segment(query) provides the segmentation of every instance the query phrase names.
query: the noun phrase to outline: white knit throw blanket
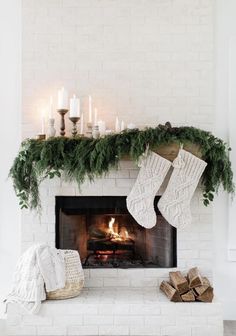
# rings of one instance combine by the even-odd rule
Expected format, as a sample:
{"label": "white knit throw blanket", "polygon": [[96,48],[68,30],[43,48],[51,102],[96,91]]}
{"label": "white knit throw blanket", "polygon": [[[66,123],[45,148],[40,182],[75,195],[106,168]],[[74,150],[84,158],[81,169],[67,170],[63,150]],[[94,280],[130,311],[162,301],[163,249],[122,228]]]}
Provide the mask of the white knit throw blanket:
{"label": "white knit throw blanket", "polygon": [[65,285],[65,274],[64,255],[63,251],[58,250],[45,244],[38,244],[29,248],[20,258],[17,264],[13,279],[13,287],[11,292],[6,299],[6,303],[15,302],[19,303],[22,306],[30,313],[36,313],[39,311],[42,301],[46,299],[46,291],[52,291],[63,288]]}

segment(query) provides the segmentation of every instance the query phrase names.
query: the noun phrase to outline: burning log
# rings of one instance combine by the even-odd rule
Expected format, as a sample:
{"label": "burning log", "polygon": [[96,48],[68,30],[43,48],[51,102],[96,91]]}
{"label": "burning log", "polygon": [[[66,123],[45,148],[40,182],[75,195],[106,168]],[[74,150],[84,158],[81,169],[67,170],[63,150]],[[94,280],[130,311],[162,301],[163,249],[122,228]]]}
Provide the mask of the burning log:
{"label": "burning log", "polygon": [[107,233],[100,229],[94,226],[93,226],[89,228],[89,233],[90,237],[99,239],[103,239],[107,237]]}

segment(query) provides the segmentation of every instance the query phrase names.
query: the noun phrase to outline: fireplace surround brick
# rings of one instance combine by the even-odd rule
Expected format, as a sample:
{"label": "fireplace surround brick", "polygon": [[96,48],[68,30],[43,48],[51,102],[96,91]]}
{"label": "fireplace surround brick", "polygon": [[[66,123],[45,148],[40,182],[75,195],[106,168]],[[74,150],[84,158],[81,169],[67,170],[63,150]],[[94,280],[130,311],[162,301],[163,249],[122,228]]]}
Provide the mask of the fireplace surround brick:
{"label": "fireplace surround brick", "polygon": [[160,335],[165,336],[179,335],[194,336],[223,336],[223,330],[221,304],[217,302],[209,303],[170,303],[163,294],[152,288],[125,289],[116,287],[112,289],[86,289],[79,297],[65,301],[49,301],[43,304],[39,315],[33,316],[26,315],[15,305],[10,305],[9,312],[11,318],[8,322],[8,335],[44,335],[93,336],[97,335],[106,336],[114,335],[119,336],[123,335],[138,336],[156,336]]}
{"label": "fireplace surround brick", "polygon": [[[40,216],[25,209],[22,215],[22,252],[34,242],[46,242],[55,247],[55,196],[111,196],[123,196],[128,194],[135,181],[135,179],[129,177],[125,178],[122,176],[130,176],[130,171],[133,174],[138,171],[134,163],[129,161],[125,161],[120,164],[118,171],[114,170],[103,178],[97,179],[93,182],[86,181],[80,188],[74,183],[66,183],[63,179],[47,180],[42,183],[40,189],[42,204],[42,211]],[[192,217],[192,224],[182,231],[178,230],[177,239],[177,265],[179,268],[186,269],[194,266],[198,266],[205,273],[209,274],[211,270],[212,252],[212,210],[211,206],[205,207],[202,203],[200,187],[198,188],[194,195],[191,205]],[[168,177],[164,182],[159,192],[160,195],[163,191],[167,182]],[[109,270],[104,270],[104,273]]]}
{"label": "fireplace surround brick", "polygon": [[[80,296],[74,299],[59,301],[48,301],[43,304],[39,316],[27,316],[17,305],[9,304],[8,319],[8,334],[17,336],[24,335],[52,336],[57,335],[87,335],[148,336],[168,335],[205,336],[223,336],[223,322],[221,308],[221,304],[215,300],[211,304],[201,303],[170,303],[158,289],[162,280],[168,280],[168,274],[171,269],[156,268],[154,269],[85,269],[85,287]],[[68,183],[62,179],[47,180],[42,183],[40,189],[42,204],[42,212],[40,216],[25,209],[22,214],[22,251],[36,242],[46,242],[55,247],[55,196],[84,196],[111,195],[118,196],[127,195],[135,180],[133,176],[137,174],[138,170],[133,162],[121,162],[119,169],[111,171],[108,175],[91,183],[87,181],[80,188],[74,183]],[[193,220],[191,225],[182,231],[177,231],[177,268],[183,271],[196,265],[212,282],[212,211],[211,207],[206,208],[201,201],[201,191],[199,187],[194,195],[191,206]],[[167,180],[163,184],[159,194],[163,193]]]}

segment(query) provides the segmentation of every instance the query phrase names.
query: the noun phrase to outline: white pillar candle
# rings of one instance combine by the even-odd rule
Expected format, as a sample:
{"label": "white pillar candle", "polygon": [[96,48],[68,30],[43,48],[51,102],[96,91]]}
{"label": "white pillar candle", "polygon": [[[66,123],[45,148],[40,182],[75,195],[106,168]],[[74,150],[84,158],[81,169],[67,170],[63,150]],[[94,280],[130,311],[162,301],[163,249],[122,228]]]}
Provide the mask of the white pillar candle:
{"label": "white pillar candle", "polygon": [[105,134],[106,130],[106,126],[105,121],[101,120],[100,119],[97,123],[99,130],[100,134],[103,135]]}
{"label": "white pillar candle", "polygon": [[68,93],[64,88],[63,86],[58,92],[58,109],[68,109]]}
{"label": "white pillar candle", "polygon": [[45,109],[42,109],[41,114],[41,134],[45,134],[45,118],[46,112],[45,114]]}
{"label": "white pillar candle", "polygon": [[98,113],[97,108],[94,108],[94,125],[98,125],[97,124]]}
{"label": "white pillar candle", "polygon": [[52,96],[50,96],[49,111],[49,119],[53,119],[54,118],[53,107],[53,100]]}
{"label": "white pillar candle", "polygon": [[84,124],[83,126],[84,121],[84,117],[82,112],[80,122],[80,134],[83,134],[83,130]]}
{"label": "white pillar candle", "polygon": [[92,123],[92,98],[89,94],[89,121],[88,119],[89,123]]}
{"label": "white pillar candle", "polygon": [[128,129],[135,129],[136,127],[137,126],[133,123],[129,123],[127,126]]}
{"label": "white pillar candle", "polygon": [[118,117],[116,117],[115,126],[115,132],[118,133],[120,132],[120,123]]}
{"label": "white pillar candle", "polygon": [[72,98],[70,100],[70,117],[80,117],[80,102],[79,98],[77,98],[75,94],[74,94]]}
{"label": "white pillar candle", "polygon": [[122,132],[125,128],[125,125],[123,119],[121,122],[121,127],[120,128]]}

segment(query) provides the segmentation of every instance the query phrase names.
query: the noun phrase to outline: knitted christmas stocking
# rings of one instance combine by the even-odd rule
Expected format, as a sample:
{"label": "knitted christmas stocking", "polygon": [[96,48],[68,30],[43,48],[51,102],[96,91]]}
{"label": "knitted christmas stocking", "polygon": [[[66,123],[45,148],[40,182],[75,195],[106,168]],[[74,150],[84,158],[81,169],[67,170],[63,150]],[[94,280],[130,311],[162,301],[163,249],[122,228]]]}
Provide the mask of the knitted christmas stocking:
{"label": "knitted christmas stocking", "polygon": [[162,183],[172,163],[157,154],[151,151],[146,155],[144,156],[140,164],[140,170],[136,181],[131,191],[126,200],[128,210],[135,220],[142,226],[146,228],[152,228],[156,223],[156,214],[154,208],[154,199],[155,195]]}
{"label": "knitted christmas stocking", "polygon": [[173,162],[174,169],[171,176],[167,187],[158,204],[158,207],[164,218],[172,225],[178,228],[183,228],[191,223],[191,219],[190,202],[202,174],[206,166],[206,162],[200,159],[188,152],[182,149],[180,149],[178,156]]}

